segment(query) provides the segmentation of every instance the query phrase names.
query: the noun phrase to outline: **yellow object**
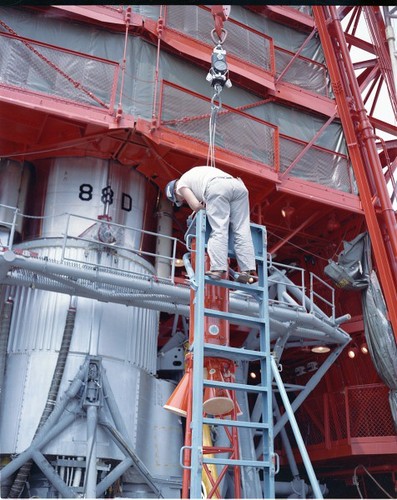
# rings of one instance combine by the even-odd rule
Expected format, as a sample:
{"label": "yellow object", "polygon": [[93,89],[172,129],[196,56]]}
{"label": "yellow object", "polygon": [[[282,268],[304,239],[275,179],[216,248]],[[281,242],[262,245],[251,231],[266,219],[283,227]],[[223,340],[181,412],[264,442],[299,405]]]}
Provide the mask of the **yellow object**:
{"label": "yellow object", "polygon": [[[208,472],[203,468],[202,475],[202,480],[204,492],[204,498],[207,498],[208,493],[212,490],[212,484],[207,474],[211,474],[213,481],[216,481],[218,477],[217,469],[215,464],[207,464]],[[210,433],[210,429],[208,425],[204,424],[203,427],[203,446],[212,446],[212,442]],[[211,498],[215,498],[220,499],[219,489],[217,488]],[[213,454],[206,454],[205,457],[214,458]]]}

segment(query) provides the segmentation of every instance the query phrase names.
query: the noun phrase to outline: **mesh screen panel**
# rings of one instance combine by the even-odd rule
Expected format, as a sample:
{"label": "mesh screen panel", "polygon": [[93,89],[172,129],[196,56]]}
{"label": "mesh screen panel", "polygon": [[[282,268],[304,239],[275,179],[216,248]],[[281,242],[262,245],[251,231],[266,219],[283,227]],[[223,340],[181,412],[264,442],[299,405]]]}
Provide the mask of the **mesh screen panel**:
{"label": "mesh screen panel", "polygon": [[[284,75],[283,74],[282,80],[293,84],[312,92],[318,93],[325,96],[328,96],[327,85],[325,67],[319,64],[304,58],[298,57],[293,62]],[[276,75],[279,76],[289,63],[294,55],[275,47]]]}
{"label": "mesh screen panel", "polygon": [[28,46],[20,40],[0,35],[0,83],[17,86],[21,88],[53,95],[66,99],[95,106],[101,105],[91,94],[104,103],[109,104],[117,65],[44,46],[30,42]]}
{"label": "mesh screen panel", "polygon": [[350,412],[350,431],[351,437],[384,436],[395,435],[393,420],[388,399],[388,388],[381,386],[368,386],[370,387],[349,388],[348,393],[348,397]]}
{"label": "mesh screen panel", "polygon": [[[328,431],[332,449],[338,446],[338,442],[347,440],[351,438],[361,438],[387,436],[395,436],[394,423],[388,399],[388,388],[380,383],[366,386],[355,386],[345,387],[344,391],[340,391],[316,396],[312,395],[296,410],[295,414],[302,437],[307,446],[325,443],[325,437]],[[295,442],[291,428],[287,426],[286,430],[293,446],[295,446]],[[324,410],[324,402],[326,402],[326,411],[328,415],[329,429],[326,428],[327,419]]]}
{"label": "mesh screen panel", "polygon": [[312,7],[308,5],[290,5],[287,7],[295,9],[299,11],[308,15],[311,15],[312,13]]}
{"label": "mesh screen panel", "polygon": [[[290,175],[342,191],[352,193],[353,191],[350,175],[350,165],[347,158],[332,152],[323,150],[312,146],[289,172]],[[280,173],[285,172],[300,152],[304,149],[305,145],[280,135]]]}
{"label": "mesh screen panel", "polygon": [[[274,164],[274,140],[275,128],[232,110],[222,108],[217,117],[215,145],[237,154],[271,166]],[[168,85],[164,85],[163,90],[161,116],[161,124],[170,128],[180,133],[208,143],[209,139],[209,122],[211,105],[209,101]]]}
{"label": "mesh screen panel", "polygon": [[[271,67],[270,48],[270,43],[267,38],[251,30],[247,27],[241,26],[229,18],[227,24],[227,52],[265,70],[270,71]],[[167,27],[180,31],[191,37],[207,43],[212,47],[213,43],[211,37],[211,32],[214,28],[214,20],[211,12],[197,6],[189,5],[167,5],[166,23]]]}

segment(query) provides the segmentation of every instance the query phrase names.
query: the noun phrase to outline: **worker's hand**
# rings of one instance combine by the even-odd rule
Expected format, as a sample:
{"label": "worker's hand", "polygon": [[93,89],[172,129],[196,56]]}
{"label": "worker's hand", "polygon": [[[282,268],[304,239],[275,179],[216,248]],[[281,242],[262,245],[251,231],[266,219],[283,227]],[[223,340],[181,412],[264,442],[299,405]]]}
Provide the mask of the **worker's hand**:
{"label": "worker's hand", "polygon": [[201,210],[204,209],[205,209],[205,205],[204,202],[198,202],[194,208],[194,212],[196,212],[196,213]]}
{"label": "worker's hand", "polygon": [[185,200],[188,204],[191,209],[196,213],[204,208],[205,205],[197,199],[193,192],[192,192],[190,188],[184,186],[184,187],[180,188],[181,195]]}

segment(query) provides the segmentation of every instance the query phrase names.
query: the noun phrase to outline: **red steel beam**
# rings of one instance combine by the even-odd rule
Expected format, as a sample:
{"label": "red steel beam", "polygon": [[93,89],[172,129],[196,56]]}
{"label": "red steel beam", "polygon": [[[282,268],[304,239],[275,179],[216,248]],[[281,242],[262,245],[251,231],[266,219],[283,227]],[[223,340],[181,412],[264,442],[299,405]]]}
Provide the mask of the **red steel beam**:
{"label": "red steel beam", "polygon": [[[391,203],[375,143],[373,130],[366,114],[341,25],[338,19],[335,7],[314,6],[313,10],[329,71],[341,120],[346,138],[368,227],[379,276],[395,337],[397,341],[397,276],[394,268],[397,258],[397,223]],[[381,206],[381,212],[377,214],[373,201],[377,197]],[[376,185],[376,193],[371,192],[371,175]],[[359,121],[360,137],[355,128],[354,119]],[[383,237],[379,222],[383,223],[387,236]]]}

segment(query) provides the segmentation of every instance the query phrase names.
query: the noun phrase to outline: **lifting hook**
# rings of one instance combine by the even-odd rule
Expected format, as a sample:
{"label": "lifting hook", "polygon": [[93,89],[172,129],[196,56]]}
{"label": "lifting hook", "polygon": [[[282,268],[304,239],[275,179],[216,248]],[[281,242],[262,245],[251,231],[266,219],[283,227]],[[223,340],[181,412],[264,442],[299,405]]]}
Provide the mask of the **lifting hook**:
{"label": "lifting hook", "polygon": [[[211,8],[211,12],[214,18],[215,23],[215,27],[211,34],[213,40],[217,45],[217,43],[222,44],[226,37],[226,31],[223,27],[224,22],[228,19],[231,9],[230,5],[213,5]],[[214,40],[214,31],[217,35],[219,40],[218,41]]]}

